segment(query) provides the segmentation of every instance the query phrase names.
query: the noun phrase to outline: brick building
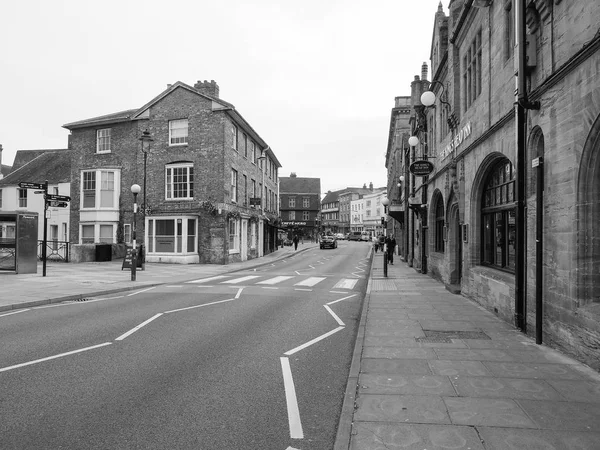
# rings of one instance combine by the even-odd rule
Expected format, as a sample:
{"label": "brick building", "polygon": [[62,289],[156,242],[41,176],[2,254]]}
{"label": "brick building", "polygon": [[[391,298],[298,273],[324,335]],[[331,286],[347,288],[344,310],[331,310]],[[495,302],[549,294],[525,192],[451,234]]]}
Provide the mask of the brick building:
{"label": "brick building", "polygon": [[298,177],[294,172],[288,177],[280,177],[279,184],[281,227],[286,230],[286,236],[290,239],[294,233],[305,239],[315,239],[319,230],[318,218],[320,210],[320,198],[321,186],[319,178],[314,178]]}
{"label": "brick building", "polygon": [[[411,134],[419,140],[415,147],[398,146],[403,168],[418,159],[431,159],[435,170],[427,177],[410,177],[404,189],[408,199],[407,222],[415,221],[404,256],[415,269],[442,280],[449,288],[471,298],[544,343],[561,348],[596,369],[600,369],[600,131],[600,4],[592,0],[576,2],[533,0],[513,0],[481,2],[451,0],[447,16],[440,6],[436,14],[431,49],[432,81],[425,70],[411,85],[412,109]],[[421,93],[431,89],[436,97],[433,108],[421,104]],[[522,6],[526,26],[519,27],[517,10]],[[515,64],[518,59],[523,78],[515,80]],[[518,102],[515,107],[515,83],[519,80]]]}
{"label": "brick building", "polygon": [[[75,260],[89,259],[89,247],[98,242],[130,243],[132,234],[133,198],[130,188],[134,183],[143,187],[138,200],[141,207],[137,225],[137,241],[145,244],[146,260],[151,262],[210,263],[224,264],[258,257],[275,249],[278,214],[278,170],[281,166],[274,153],[262,138],[231,104],[219,99],[219,87],[215,82],[199,81],[193,87],[181,82],[175,83],[140,108],[74,122],[63,126],[70,130],[69,147],[72,153],[71,174],[71,241],[74,245]],[[145,130],[153,141],[146,148],[140,138]]]}

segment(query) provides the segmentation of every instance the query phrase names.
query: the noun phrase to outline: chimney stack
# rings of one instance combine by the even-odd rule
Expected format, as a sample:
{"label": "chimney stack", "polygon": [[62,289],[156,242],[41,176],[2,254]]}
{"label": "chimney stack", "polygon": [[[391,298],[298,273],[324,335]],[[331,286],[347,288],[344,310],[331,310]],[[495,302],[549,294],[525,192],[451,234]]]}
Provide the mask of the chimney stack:
{"label": "chimney stack", "polygon": [[373,191],[373,184],[371,181],[369,184],[369,190],[372,191]]}
{"label": "chimney stack", "polygon": [[423,62],[422,66],[421,79],[423,81],[427,80],[428,74],[428,66],[426,62]]}
{"label": "chimney stack", "polygon": [[199,80],[193,87],[202,93],[202,94],[207,95],[214,98],[219,98],[219,87],[213,79],[209,82],[205,80],[202,82]]}

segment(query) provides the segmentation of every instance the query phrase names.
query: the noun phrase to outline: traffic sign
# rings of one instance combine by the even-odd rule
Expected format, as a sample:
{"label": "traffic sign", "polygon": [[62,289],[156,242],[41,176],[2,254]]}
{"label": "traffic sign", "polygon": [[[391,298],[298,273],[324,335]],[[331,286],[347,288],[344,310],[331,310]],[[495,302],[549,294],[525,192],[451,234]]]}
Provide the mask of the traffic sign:
{"label": "traffic sign", "polygon": [[67,207],[70,205],[66,202],[51,201],[49,206],[52,207],[63,207],[61,208]]}
{"label": "traffic sign", "polygon": [[45,198],[49,201],[67,201],[67,202],[71,200],[71,197],[69,196],[60,195],[52,194],[47,194]]}
{"label": "traffic sign", "polygon": [[24,182],[19,182],[19,187],[23,189],[46,189],[46,185],[44,183]]}

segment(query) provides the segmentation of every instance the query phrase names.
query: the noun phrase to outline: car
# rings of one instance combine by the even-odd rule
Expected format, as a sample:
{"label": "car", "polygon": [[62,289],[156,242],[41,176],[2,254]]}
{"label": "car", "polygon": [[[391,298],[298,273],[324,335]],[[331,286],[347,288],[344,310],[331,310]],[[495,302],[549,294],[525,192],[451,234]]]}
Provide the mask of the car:
{"label": "car", "polygon": [[342,233],[337,233],[335,236],[337,240],[344,240],[346,239],[346,235]]}
{"label": "car", "polygon": [[325,235],[321,237],[320,245],[320,249],[328,248],[332,248],[333,249],[337,248],[337,239],[332,235]]}
{"label": "car", "polygon": [[362,241],[371,241],[371,239],[368,233],[362,233],[360,239]]}
{"label": "car", "polygon": [[361,232],[351,232],[348,236],[348,240],[356,241],[360,241],[361,239]]}

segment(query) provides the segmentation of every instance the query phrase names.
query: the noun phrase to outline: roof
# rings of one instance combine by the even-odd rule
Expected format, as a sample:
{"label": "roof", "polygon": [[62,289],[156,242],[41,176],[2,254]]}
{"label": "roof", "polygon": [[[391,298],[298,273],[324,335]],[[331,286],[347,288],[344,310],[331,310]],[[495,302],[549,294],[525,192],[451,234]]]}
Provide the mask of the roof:
{"label": "roof", "polygon": [[63,125],[63,128],[70,129],[83,128],[88,126],[97,125],[102,125],[121,122],[127,121],[131,120],[134,115],[139,109],[131,109],[127,110],[118,112],[86,119],[79,121],[73,122]]}
{"label": "roof", "polygon": [[12,186],[24,181],[38,183],[44,183],[47,179],[50,184],[55,184],[69,182],[71,181],[71,155],[68,149],[56,149],[54,150],[23,150],[17,151],[15,158],[15,164],[19,158],[24,159],[33,156],[24,164],[17,168],[14,168],[7,176],[0,180],[0,186]]}
{"label": "roof", "polygon": [[279,190],[280,194],[285,194],[289,193],[298,194],[316,194],[320,196],[321,191],[320,184],[320,178],[292,177],[279,177]]}
{"label": "roof", "polygon": [[2,174],[2,176],[5,176],[9,174],[12,168],[12,166],[10,166],[2,164],[1,166],[0,164],[0,174]]}
{"label": "roof", "polygon": [[333,203],[338,201],[339,194],[345,191],[346,190],[340,190],[338,191],[328,192],[321,202],[322,204]]}

